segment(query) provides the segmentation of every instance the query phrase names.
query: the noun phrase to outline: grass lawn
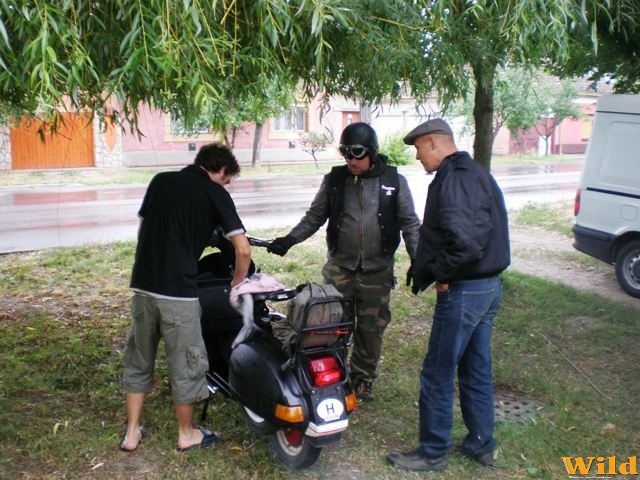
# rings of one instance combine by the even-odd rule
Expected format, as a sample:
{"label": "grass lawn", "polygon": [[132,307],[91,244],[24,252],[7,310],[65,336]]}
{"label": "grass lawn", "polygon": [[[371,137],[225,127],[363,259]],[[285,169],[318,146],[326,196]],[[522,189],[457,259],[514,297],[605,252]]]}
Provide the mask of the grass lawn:
{"label": "grass lawn", "polygon": [[[488,469],[452,453],[447,472],[423,475],[396,471],[384,463],[385,454],[394,449],[412,449],[417,443],[417,408],[418,376],[429,333],[434,302],[433,291],[414,297],[403,284],[392,293],[393,320],[387,331],[375,402],[361,404],[350,417],[350,425],[339,444],[325,448],[315,466],[302,472],[289,471],[274,460],[269,443],[249,432],[236,405],[221,398],[213,399],[206,425],[223,433],[221,445],[183,455],[175,451],[176,433],[165,362],[158,361],[155,388],[146,405],[143,422],[151,432],[137,452],[125,455],[117,446],[124,431],[125,411],[119,380],[122,369],[122,352],[130,321],[128,284],[135,244],[128,242],[0,256],[0,478],[15,479],[142,479],[413,479],[417,478],[464,479],[568,479],[561,457],[616,456],[619,463],[640,452],[640,424],[636,406],[640,395],[638,351],[640,328],[637,311],[625,309],[607,299],[512,271],[505,272],[504,304],[496,320],[493,343],[496,392],[503,398],[528,398],[537,404],[533,417],[498,421],[496,435],[499,443],[498,468]],[[318,234],[280,258],[254,248],[255,262],[267,273],[292,286],[307,280],[319,281],[325,250],[322,236]],[[397,278],[402,280],[409,264],[405,252],[400,252],[396,268]],[[456,411],[453,439],[460,440],[465,432],[460,416]],[[258,237],[271,238],[275,232],[255,232]]]}

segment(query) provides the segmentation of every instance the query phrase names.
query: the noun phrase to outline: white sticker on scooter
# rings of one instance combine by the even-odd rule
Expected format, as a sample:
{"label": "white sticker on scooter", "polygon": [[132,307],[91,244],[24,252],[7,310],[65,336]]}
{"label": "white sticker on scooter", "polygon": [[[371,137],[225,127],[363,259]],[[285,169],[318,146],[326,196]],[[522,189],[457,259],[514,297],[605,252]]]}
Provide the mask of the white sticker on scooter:
{"label": "white sticker on scooter", "polygon": [[343,415],[344,409],[343,403],[337,399],[331,398],[323,400],[319,403],[316,410],[318,415],[322,420],[326,421],[330,421],[338,419]]}

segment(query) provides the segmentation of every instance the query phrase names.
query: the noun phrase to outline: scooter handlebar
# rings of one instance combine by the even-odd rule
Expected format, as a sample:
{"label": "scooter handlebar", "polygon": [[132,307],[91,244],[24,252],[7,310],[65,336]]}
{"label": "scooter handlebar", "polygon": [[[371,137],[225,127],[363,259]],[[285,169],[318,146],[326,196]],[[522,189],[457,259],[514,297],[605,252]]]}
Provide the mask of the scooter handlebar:
{"label": "scooter handlebar", "polygon": [[262,247],[266,248],[271,244],[271,240],[267,240],[251,236],[247,236],[250,245],[253,246],[258,247]]}

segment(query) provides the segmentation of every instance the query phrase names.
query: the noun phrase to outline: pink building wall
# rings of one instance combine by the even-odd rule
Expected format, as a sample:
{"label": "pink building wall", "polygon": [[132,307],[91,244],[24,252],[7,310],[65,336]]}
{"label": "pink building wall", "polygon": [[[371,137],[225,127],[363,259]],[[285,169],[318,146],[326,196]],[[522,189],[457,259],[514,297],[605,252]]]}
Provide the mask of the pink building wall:
{"label": "pink building wall", "polygon": [[[177,165],[190,163],[201,146],[208,143],[221,140],[219,136],[206,133],[187,136],[176,136],[171,133],[170,117],[160,112],[150,110],[147,105],[140,109],[138,127],[143,136],[132,134],[127,130],[123,136],[123,154],[125,166]],[[271,129],[271,124],[268,120],[262,128],[260,159],[261,163],[285,161],[312,161],[312,156],[303,150],[300,141],[300,132],[292,131],[275,131]],[[323,152],[316,154],[321,159],[337,159],[337,141],[343,126],[343,110],[335,109],[320,115],[318,109],[314,109],[309,106],[305,119],[307,130],[320,133],[327,129],[334,133],[334,143]],[[241,164],[251,164],[255,127],[253,123],[246,123],[236,130],[233,150]]]}
{"label": "pink building wall", "polygon": [[[150,166],[186,164],[192,162],[196,152],[204,144],[220,140],[212,134],[199,134],[188,137],[175,136],[171,134],[170,121],[169,116],[151,110],[145,106],[140,110],[138,127],[142,133],[140,137],[127,131],[122,140],[123,150],[124,166]],[[556,129],[550,140],[550,149],[551,153],[572,154],[580,154],[585,153],[591,129],[591,125],[596,106],[596,98],[587,98],[580,104],[581,116],[577,119],[565,119]],[[260,164],[287,162],[308,162],[312,160],[311,155],[303,150],[300,141],[300,132],[288,131],[273,131],[268,120],[262,130],[261,141]],[[307,108],[306,119],[307,130],[319,133],[328,130],[333,132],[334,142],[316,156],[322,160],[338,160],[337,145],[340,133],[349,121],[358,121],[361,113],[349,104],[338,105],[321,115],[319,109],[312,104]],[[517,141],[504,129],[498,135],[494,143],[494,155],[522,154],[535,154],[540,152],[542,141],[534,128],[520,134]],[[248,123],[237,129],[234,146],[234,153],[242,165],[251,164],[254,139],[255,125]],[[385,130],[384,120],[377,119],[374,126],[378,130]]]}
{"label": "pink building wall", "polygon": [[[550,139],[550,152],[554,154],[585,154],[589,137],[591,133],[592,123],[596,108],[596,104],[595,100],[579,104],[580,111],[580,115],[577,119],[567,118],[557,126]],[[509,135],[509,154],[536,154],[543,150],[544,139],[540,137],[535,128],[532,128],[527,131],[520,132],[517,139]],[[500,154],[500,152],[496,152],[494,148],[494,154]]]}
{"label": "pink building wall", "polygon": [[586,152],[586,149],[591,132],[593,120],[596,109],[596,102],[594,98],[592,102],[580,104],[581,116],[577,119],[565,119],[556,129],[553,136],[553,148],[551,152],[561,154],[582,154]]}

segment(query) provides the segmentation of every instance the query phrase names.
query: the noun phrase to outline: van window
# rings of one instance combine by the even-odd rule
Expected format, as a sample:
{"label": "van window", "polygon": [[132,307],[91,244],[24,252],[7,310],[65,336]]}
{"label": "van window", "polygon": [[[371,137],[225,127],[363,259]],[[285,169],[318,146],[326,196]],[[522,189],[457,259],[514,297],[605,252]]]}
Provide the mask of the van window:
{"label": "van window", "polygon": [[[600,177],[603,182],[636,189],[640,183],[640,135],[637,133],[640,126],[640,120],[638,123],[626,122],[612,122],[609,127],[608,135],[605,136],[606,140],[603,159],[600,171]],[[634,157],[633,161],[628,157]]]}

